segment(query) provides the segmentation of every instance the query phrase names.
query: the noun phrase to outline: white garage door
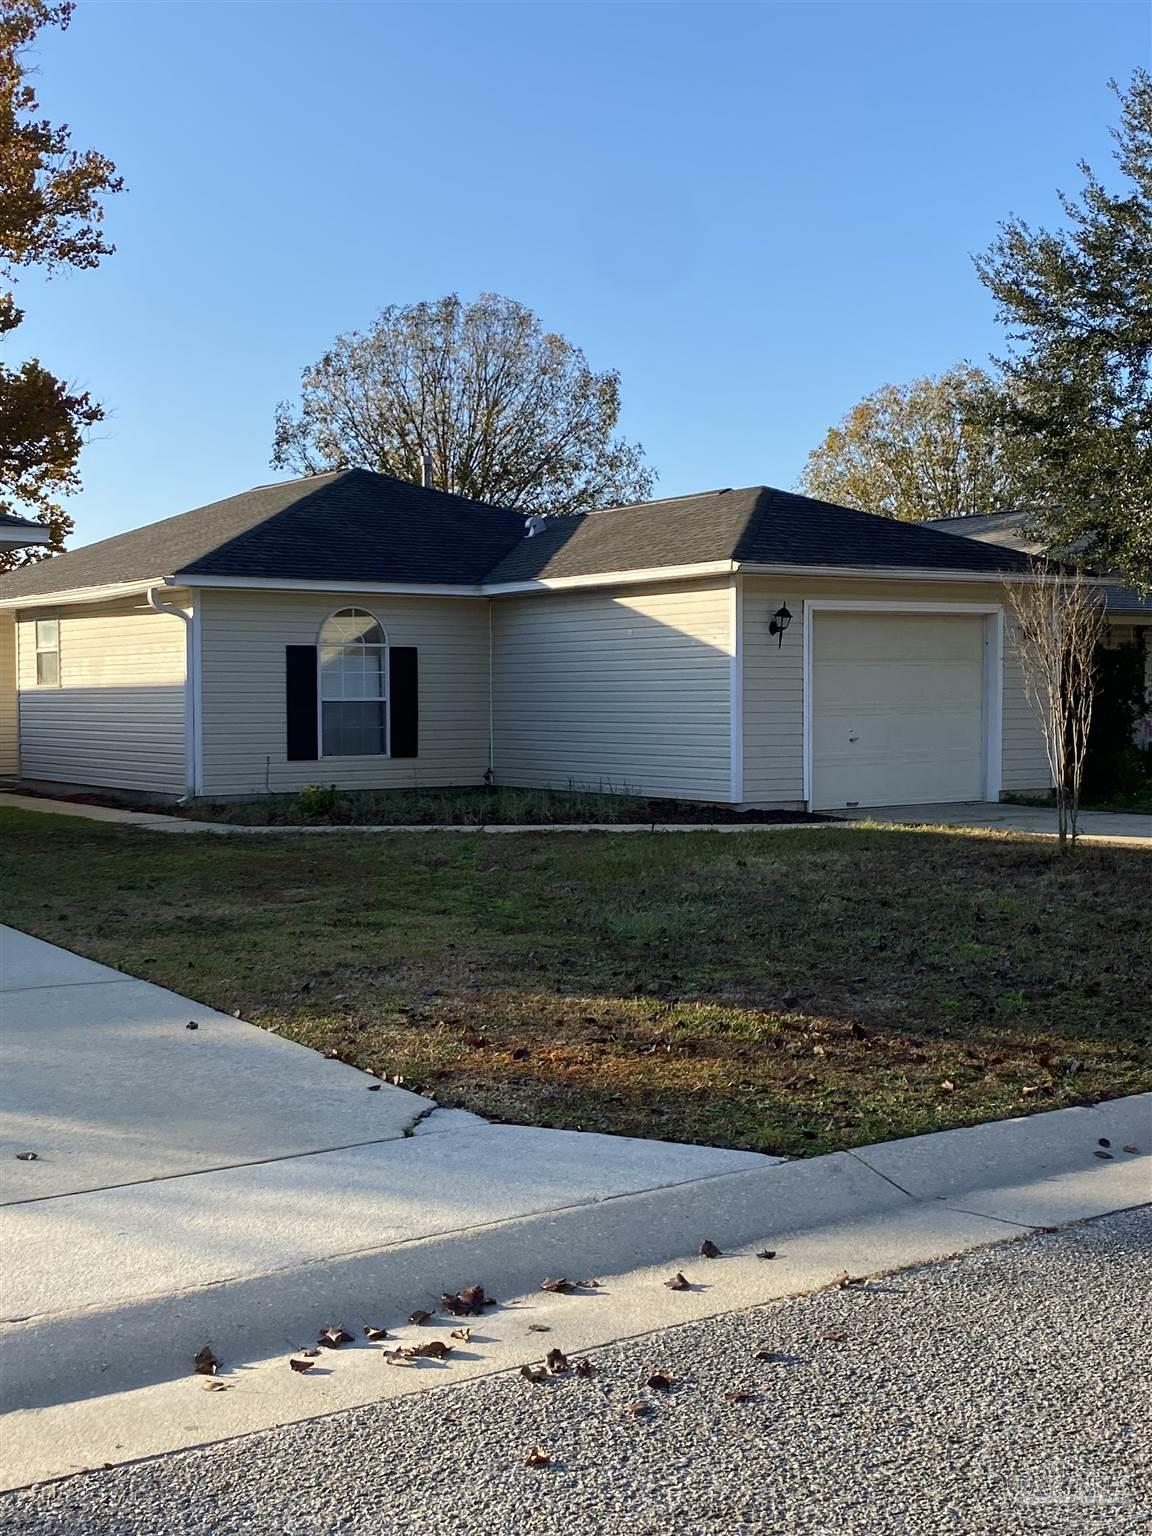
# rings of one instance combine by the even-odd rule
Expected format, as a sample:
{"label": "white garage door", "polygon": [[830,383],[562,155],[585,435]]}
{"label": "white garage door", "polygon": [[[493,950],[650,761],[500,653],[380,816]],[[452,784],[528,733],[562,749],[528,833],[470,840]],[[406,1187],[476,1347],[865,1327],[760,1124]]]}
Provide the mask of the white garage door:
{"label": "white garage door", "polygon": [[833,808],[979,800],[985,797],[984,711],[983,697],[985,627],[982,616],[818,611],[812,615],[812,807]]}

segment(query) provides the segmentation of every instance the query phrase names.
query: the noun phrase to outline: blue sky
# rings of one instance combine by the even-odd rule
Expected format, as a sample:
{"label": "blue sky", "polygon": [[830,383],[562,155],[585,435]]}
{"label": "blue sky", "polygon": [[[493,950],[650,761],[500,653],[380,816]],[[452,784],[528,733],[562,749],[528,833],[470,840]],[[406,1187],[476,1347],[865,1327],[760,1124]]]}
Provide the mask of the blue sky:
{"label": "blue sky", "polygon": [[864,392],[995,351],[999,338],[991,304],[969,263],[1009,212],[1051,223],[1057,187],[1075,190],[1081,156],[1108,171],[1114,104],[1105,82],[1149,61],[1149,7],[1142,3],[561,4],[199,3],[81,0],[70,31],[44,37],[37,56],[43,110],[116,160],[130,189],[109,205],[108,229],[119,250],[97,271],[19,284],[28,319],[6,348],[9,363],[31,353],[105,402],[110,417],[84,453],[75,545],[268,481],[273,409],[338,332],[365,326],[383,304],[492,289],[518,298],[622,380],[625,434],[643,443],[665,496],[726,484],[794,484],[807,452]]}

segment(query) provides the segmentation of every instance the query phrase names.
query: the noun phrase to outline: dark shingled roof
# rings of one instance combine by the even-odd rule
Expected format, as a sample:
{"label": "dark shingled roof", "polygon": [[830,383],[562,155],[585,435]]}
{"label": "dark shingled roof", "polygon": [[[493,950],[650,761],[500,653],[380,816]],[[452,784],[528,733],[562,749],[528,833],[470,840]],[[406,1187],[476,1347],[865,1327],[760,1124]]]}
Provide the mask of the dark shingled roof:
{"label": "dark shingled roof", "polygon": [[0,580],[0,598],[27,597],[169,576],[285,580],[470,585],[601,574],[717,562],[997,573],[1030,568],[1026,556],[1007,549],[764,487],[718,491],[548,521],[529,539],[520,514],[356,468],[259,488],[13,572]]}
{"label": "dark shingled roof", "polygon": [[178,574],[302,580],[474,584],[524,535],[523,515],[359,469],[351,469],[260,487],[25,568],[0,580],[0,598],[31,596]]}
{"label": "dark shingled roof", "polygon": [[539,577],[554,578],[728,560],[753,564],[839,566],[999,573],[1030,568],[1026,556],[901,522],[771,488],[754,487],[724,490],[549,521],[536,536],[519,544],[486,576],[489,582],[517,581]]}

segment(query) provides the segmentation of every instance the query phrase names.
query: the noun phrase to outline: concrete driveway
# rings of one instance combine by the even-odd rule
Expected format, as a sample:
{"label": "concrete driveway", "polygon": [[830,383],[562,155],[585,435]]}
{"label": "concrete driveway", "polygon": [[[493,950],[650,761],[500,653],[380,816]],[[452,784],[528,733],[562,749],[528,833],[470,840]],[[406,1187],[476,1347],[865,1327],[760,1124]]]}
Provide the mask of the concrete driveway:
{"label": "concrete driveway", "polygon": [[[993,802],[965,803],[891,806],[870,808],[857,818],[886,824],[907,825],[953,826],[1056,837],[1057,817],[1054,808],[1012,805]],[[1152,815],[1083,811],[1080,817],[1080,832],[1087,839],[1137,846],[1152,847]]]}

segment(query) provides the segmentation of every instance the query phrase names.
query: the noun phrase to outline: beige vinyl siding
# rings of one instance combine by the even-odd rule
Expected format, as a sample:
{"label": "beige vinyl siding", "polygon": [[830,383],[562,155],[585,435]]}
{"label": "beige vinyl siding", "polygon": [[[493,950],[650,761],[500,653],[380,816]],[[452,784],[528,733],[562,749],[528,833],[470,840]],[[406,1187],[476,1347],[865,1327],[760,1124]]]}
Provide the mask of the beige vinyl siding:
{"label": "beige vinyl siding", "polygon": [[0,611],[0,776],[15,777],[19,771],[19,751],[17,673],[17,644],[15,616],[11,611]]}
{"label": "beige vinyl siding", "polygon": [[504,598],[493,601],[493,725],[495,778],[498,784],[529,787],[580,787],[722,801],[730,798],[730,693],[732,646],[732,590],[727,580]]}
{"label": "beige vinyl siding", "polygon": [[[139,790],[179,796],[187,784],[184,721],[186,625],[178,616],[155,613],[142,597],[100,604],[19,610],[19,703],[21,774],[26,779]],[[36,686],[35,620],[56,617],[60,626],[60,686]],[[180,594],[166,594],[165,601],[179,603]]]}
{"label": "beige vinyl siding", "polygon": [[[294,791],[310,783],[333,784],[349,790],[481,784],[489,759],[488,603],[485,599],[203,589],[198,594],[201,634],[203,795],[241,796]],[[419,649],[419,756],[394,760],[381,756],[331,757],[311,763],[286,760],[286,646],[296,644],[315,645],[323,619],[346,607],[365,608],[377,617],[390,643]]]}
{"label": "beige vinyl siding", "polygon": [[[928,603],[1006,603],[1003,588],[997,583],[895,581],[746,575],[742,577],[744,801],[755,803],[800,802],[804,795],[803,694],[804,602],[815,599]],[[1040,722],[1027,700],[1012,628],[1006,616],[1004,642],[1002,792],[1044,790],[1051,782]],[[769,619],[784,602],[794,617],[780,647],[768,631]]]}

